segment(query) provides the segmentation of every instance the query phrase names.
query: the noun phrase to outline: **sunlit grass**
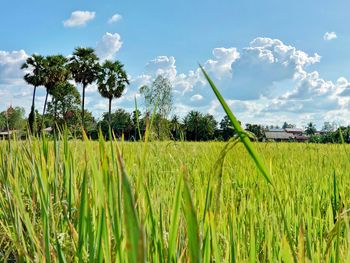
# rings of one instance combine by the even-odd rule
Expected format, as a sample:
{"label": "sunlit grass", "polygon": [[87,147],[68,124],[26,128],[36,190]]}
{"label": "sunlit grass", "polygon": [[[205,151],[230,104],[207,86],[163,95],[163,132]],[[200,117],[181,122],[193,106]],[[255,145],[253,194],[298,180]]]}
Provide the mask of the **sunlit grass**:
{"label": "sunlit grass", "polygon": [[[149,142],[144,165],[142,165],[144,143],[118,142],[49,141],[33,139],[25,142],[12,141],[10,150],[6,141],[0,143],[0,260],[11,258],[24,262],[38,261],[69,262],[75,261],[106,262],[132,262],[146,260],[154,262],[199,260],[198,254],[204,263],[213,260],[231,262],[261,261],[270,262],[292,261],[292,255],[289,247],[277,201],[242,144],[237,144],[226,154],[221,175],[218,174],[217,163],[225,143]],[[341,145],[323,145],[280,143],[259,143],[254,146],[268,165],[269,172],[280,197],[299,259],[305,259],[313,262],[330,261],[348,262],[350,258],[349,249],[349,231],[346,210],[349,206],[350,184],[348,177],[349,165],[346,153],[350,147]],[[216,188],[222,179],[219,197]],[[333,227],[339,222],[339,228]]]}
{"label": "sunlit grass", "polygon": [[98,142],[90,141],[85,135],[83,141],[75,140],[69,142],[67,133],[54,140],[30,138],[26,141],[0,141],[0,260],[26,262],[231,262],[350,262],[350,238],[348,214],[350,186],[348,178],[350,145],[323,145],[288,143],[252,143],[210,79],[202,68],[205,76],[236,130],[237,138],[232,138],[228,143],[148,142],[148,132],[153,120],[146,123],[145,142],[104,141],[101,135]]}

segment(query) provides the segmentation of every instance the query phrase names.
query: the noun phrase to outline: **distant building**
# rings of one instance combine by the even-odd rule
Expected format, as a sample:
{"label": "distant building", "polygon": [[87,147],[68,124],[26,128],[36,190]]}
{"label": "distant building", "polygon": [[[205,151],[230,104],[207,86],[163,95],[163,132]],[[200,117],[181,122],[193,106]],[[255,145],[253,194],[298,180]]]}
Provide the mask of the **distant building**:
{"label": "distant building", "polygon": [[303,135],[304,131],[302,129],[296,128],[287,128],[284,130],[288,133],[292,133],[294,135]]}
{"label": "distant building", "polygon": [[266,141],[274,141],[278,142],[285,141],[294,141],[303,142],[308,141],[309,137],[305,135],[303,130],[298,128],[286,128],[284,129],[275,128],[265,131],[265,135]]}
{"label": "distant building", "polygon": [[293,134],[285,132],[282,128],[281,130],[277,131],[267,131],[265,132],[265,136],[267,141],[289,141],[293,138]]}
{"label": "distant building", "polygon": [[8,130],[10,131],[6,131],[0,132],[0,139],[8,139],[9,137],[13,137],[14,135],[19,133],[19,131],[17,130]]}

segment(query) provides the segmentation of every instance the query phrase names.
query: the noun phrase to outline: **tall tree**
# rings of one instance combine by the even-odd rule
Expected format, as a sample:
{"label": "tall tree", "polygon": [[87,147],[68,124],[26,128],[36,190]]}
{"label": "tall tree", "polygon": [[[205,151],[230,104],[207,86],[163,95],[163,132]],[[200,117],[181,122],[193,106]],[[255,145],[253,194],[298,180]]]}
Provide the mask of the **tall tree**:
{"label": "tall tree", "polygon": [[74,116],[78,109],[78,107],[81,102],[79,93],[75,86],[67,82],[58,83],[50,92],[53,98],[52,102],[48,103],[48,110],[54,117],[55,121],[61,126],[65,124],[68,126],[70,118],[71,119],[76,117]]}
{"label": "tall tree", "polygon": [[[42,129],[45,114],[48,96],[50,94],[51,96],[57,86],[68,81],[70,78],[70,72],[67,67],[67,64],[68,60],[62,55],[54,55],[52,56],[47,56],[46,59],[46,64],[44,72],[46,76],[45,83],[46,92],[46,96],[43,111],[43,116],[41,126]],[[54,96],[53,99],[55,100]]]}
{"label": "tall tree", "polygon": [[308,135],[314,135],[316,132],[317,131],[316,128],[315,123],[314,125],[311,121],[310,123],[308,123],[305,129],[305,133]]}
{"label": "tall tree", "polygon": [[248,124],[250,123],[246,124],[246,128],[245,130],[250,132],[255,135],[256,138],[253,138],[259,141],[262,141],[264,138],[265,134],[264,129],[262,125],[254,124]]}
{"label": "tall tree", "polygon": [[213,116],[209,114],[204,115],[201,113],[197,111],[191,111],[185,116],[184,120],[184,124],[186,135],[186,139],[188,140],[201,141],[210,140],[214,139],[214,136],[217,129],[217,123]]}
{"label": "tall tree", "polygon": [[181,139],[182,133],[183,133],[182,129],[182,125],[181,125],[179,117],[176,115],[174,115],[171,120],[170,123],[170,132],[171,130],[172,138],[173,140],[177,140]]}
{"label": "tall tree", "polygon": [[24,79],[28,84],[33,86],[34,87],[32,100],[31,110],[28,119],[30,131],[35,134],[35,119],[36,121],[35,112],[35,99],[36,91],[37,87],[42,86],[45,84],[45,76],[46,78],[45,71],[46,61],[44,57],[40,55],[34,54],[32,56],[27,58],[25,63],[22,65],[21,69],[23,69],[29,72],[24,75]]}
{"label": "tall tree", "polygon": [[0,130],[8,130],[6,129],[13,130],[21,130],[23,129],[25,125],[25,121],[24,114],[25,112],[23,108],[19,107],[9,107],[7,110],[0,113]]}
{"label": "tall tree", "polygon": [[77,47],[73,53],[73,55],[70,60],[69,67],[74,79],[76,83],[80,83],[83,89],[82,96],[82,108],[81,112],[82,116],[82,125],[85,130],[84,108],[85,104],[85,93],[86,87],[96,81],[98,77],[100,67],[98,62],[98,58],[95,53],[94,49],[90,48],[85,48]]}
{"label": "tall tree", "polygon": [[201,119],[203,118],[203,114],[198,111],[191,111],[185,116],[184,120],[184,124],[186,131],[186,137],[188,140],[192,140],[196,141],[199,140],[199,132]]}
{"label": "tall tree", "polygon": [[158,135],[158,139],[166,139],[170,136],[170,131],[167,118],[171,111],[172,110],[173,102],[172,86],[170,80],[164,76],[158,75],[156,79],[153,82],[151,86],[144,85],[140,89],[140,93],[144,96],[147,109],[148,112],[155,110],[155,124],[154,126]]}
{"label": "tall tree", "polygon": [[109,125],[111,125],[111,108],[112,98],[120,98],[126,86],[129,82],[126,73],[124,69],[124,65],[119,61],[113,61],[106,60],[101,67],[97,82],[98,84],[98,90],[102,97],[108,98],[109,102]]}
{"label": "tall tree", "polygon": [[146,85],[140,88],[140,93],[145,97],[146,106],[149,110],[157,106],[156,112],[160,114],[165,119],[169,114],[171,112],[173,103],[172,86],[169,79],[159,74],[150,87]]}
{"label": "tall tree", "polygon": [[137,140],[141,138],[142,137],[141,132],[142,130],[143,132],[144,126],[143,128],[144,124],[143,121],[141,117],[141,113],[139,109],[135,110],[137,109],[133,110],[131,119],[132,121],[132,125],[134,133],[134,139]]}
{"label": "tall tree", "polygon": [[222,137],[224,140],[228,140],[236,134],[235,130],[233,129],[232,124],[230,120],[226,114],[223,119],[222,119],[220,123],[220,127],[222,131]]}

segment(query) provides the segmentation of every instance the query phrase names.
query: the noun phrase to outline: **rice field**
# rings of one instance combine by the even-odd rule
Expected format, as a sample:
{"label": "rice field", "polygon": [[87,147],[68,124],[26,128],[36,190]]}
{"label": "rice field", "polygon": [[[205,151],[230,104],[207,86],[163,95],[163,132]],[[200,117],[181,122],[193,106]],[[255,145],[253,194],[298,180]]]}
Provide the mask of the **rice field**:
{"label": "rice field", "polygon": [[29,136],[26,141],[9,140],[0,142],[0,262],[278,262],[350,262],[349,195],[350,146],[343,144],[326,145],[289,143],[252,143],[248,133],[244,131],[210,78],[202,68],[203,73],[232,123],[237,135],[228,142],[152,142],[148,141],[153,119],[147,124],[143,142],[126,142],[122,139],[105,141],[101,133],[99,142],[89,140],[84,133],[83,140],[68,140],[69,136],[66,130],[50,141],[43,136],[37,138]]}
{"label": "rice field", "polygon": [[261,173],[241,142],[236,141],[196,143],[186,142],[139,142],[75,140],[69,141],[64,134],[60,140],[34,139],[23,141],[0,141],[0,262],[19,262],[294,262],[350,262],[350,238],[348,214],[350,192],[349,169],[350,147],[346,145],[326,145],[287,143],[254,143],[254,147],[266,165],[274,190]]}

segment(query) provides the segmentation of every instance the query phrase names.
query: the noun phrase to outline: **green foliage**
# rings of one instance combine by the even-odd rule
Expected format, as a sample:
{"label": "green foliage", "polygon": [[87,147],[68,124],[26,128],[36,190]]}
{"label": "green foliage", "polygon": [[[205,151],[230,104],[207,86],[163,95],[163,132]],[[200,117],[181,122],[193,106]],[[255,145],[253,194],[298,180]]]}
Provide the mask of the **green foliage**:
{"label": "green foliage", "polygon": [[27,72],[24,76],[24,80],[30,85],[34,86],[32,102],[31,109],[28,119],[29,126],[30,130],[34,135],[36,131],[36,127],[35,106],[35,98],[36,90],[38,86],[42,86],[44,85],[46,81],[46,77],[45,70],[47,66],[46,64],[46,60],[43,56],[35,54],[31,55],[33,56],[27,58],[25,63],[22,65],[21,69],[23,69]]}
{"label": "green foliage", "polygon": [[83,87],[82,98],[82,106],[81,110],[82,118],[82,125],[85,129],[85,119],[84,115],[85,111],[84,106],[85,108],[85,93],[86,87],[96,81],[98,77],[100,70],[100,66],[98,62],[98,58],[95,53],[94,49],[90,48],[83,48],[79,47],[74,50],[72,58],[71,56],[68,66],[68,70],[71,72],[72,76],[76,83],[80,83]]}
{"label": "green foliage", "polygon": [[246,124],[246,131],[252,132],[251,133],[255,136],[258,141],[263,141],[261,140],[265,137],[265,133],[263,127],[263,126],[255,124]]}
{"label": "green foliage", "polygon": [[282,124],[282,129],[290,128],[294,128],[297,127],[293,124],[289,124],[286,122],[284,122],[283,126]]}
{"label": "green foliage", "polygon": [[213,116],[209,114],[204,115],[201,113],[197,111],[191,111],[185,116],[184,120],[184,124],[186,139],[192,141],[200,141],[213,140],[215,134],[217,123]]}
{"label": "green foliage", "polygon": [[120,98],[125,88],[129,83],[128,78],[126,72],[123,67],[125,66],[119,61],[113,61],[106,60],[103,64],[101,68],[99,73],[97,82],[98,86],[98,90],[102,97],[108,98],[109,102],[109,123],[111,126],[111,104],[113,98]]}
{"label": "green foliage", "polygon": [[251,158],[260,172],[262,176],[270,187],[277,201],[280,213],[281,213],[284,226],[287,237],[288,243],[293,256],[293,261],[297,263],[297,256],[295,250],[294,245],[288,224],[286,215],[283,209],[282,203],[278,193],[275,185],[271,179],[271,175],[260,156],[256,151],[249,138],[242,128],[239,122],[228,106],[226,102],[217,88],[207,73],[201,65],[200,67],[204,75],[211,87],[214,93],[225,111],[231,122],[236,131],[239,138],[245,147]]}
{"label": "green foliage", "polygon": [[71,78],[71,74],[67,66],[68,61],[67,58],[62,55],[54,55],[52,56],[47,56],[46,59],[46,65],[44,69],[44,73],[46,77],[44,86],[46,87],[47,91],[50,95],[53,95],[54,90],[56,86],[67,81]]}
{"label": "green foliage", "polygon": [[[215,260],[221,262],[248,262],[252,260],[263,262],[287,262],[290,254],[277,201],[241,144],[229,147],[222,165],[222,185],[219,211],[211,208],[216,201],[215,166],[226,144],[219,142],[191,143],[148,142],[144,166],[140,162],[145,144],[141,142],[95,142],[74,140],[68,141],[66,137],[60,141],[52,142],[44,138],[21,142],[11,141],[11,149],[7,142],[0,143],[0,261],[6,262],[5,257],[26,262],[45,261],[47,254],[45,243],[49,244],[51,262],[68,262],[96,262],[100,259],[106,262],[124,262],[141,254],[144,246],[146,261],[151,262],[166,262],[168,255],[176,262],[193,262],[193,258],[207,262]],[[323,145],[296,143],[253,143],[261,155],[270,162],[271,177],[284,204],[283,209],[287,217],[291,232],[299,251],[298,258],[313,262],[330,262],[339,253],[339,262],[347,262],[350,258],[348,215],[350,195],[347,169],[349,162],[346,151],[350,151],[349,145]],[[117,145],[124,164],[122,169],[118,160]],[[125,183],[120,180],[124,177],[129,183]],[[198,259],[198,246],[201,254]]]}
{"label": "green foliage", "polygon": [[14,107],[16,108],[9,107],[7,110],[0,113],[0,130],[8,130],[6,129],[13,130],[23,130],[25,126],[26,120],[25,122],[24,113],[25,113],[24,108],[18,107]]}
{"label": "green foliage", "polygon": [[111,98],[120,98],[126,86],[129,82],[126,73],[124,69],[124,65],[119,61],[113,61],[106,60],[101,67],[97,82],[99,91],[102,97],[110,99]]}
{"label": "green foliage", "polygon": [[75,86],[67,82],[63,82],[57,84],[51,91],[52,98],[52,102],[48,102],[48,114],[53,115],[55,122],[59,127],[62,127],[67,124],[70,128],[71,120],[79,109],[80,101],[80,95]]}
{"label": "green foliage", "polygon": [[158,75],[156,79],[153,81],[151,86],[142,86],[140,89],[140,93],[144,96],[146,107],[146,114],[153,112],[155,115],[151,117],[154,118],[155,124],[151,127],[155,128],[151,132],[151,137],[156,139],[163,140],[169,139],[171,136],[169,121],[168,122],[167,117],[170,113],[172,111],[173,103],[172,85],[169,79],[162,75]]}
{"label": "green foliage", "polygon": [[156,108],[156,113],[160,114],[161,118],[166,118],[172,110],[173,105],[173,101],[172,86],[169,79],[159,74],[153,82],[151,86],[142,86],[140,89],[140,93],[144,96],[147,109],[147,111],[152,111],[155,106]]}
{"label": "green foliage", "polygon": [[315,126],[315,123],[314,125],[311,121],[310,123],[308,123],[306,128],[305,129],[305,133],[308,135],[313,135],[315,134],[317,130]]}
{"label": "green foliage", "polygon": [[233,137],[236,133],[233,127],[232,126],[231,122],[228,117],[229,116],[224,116],[220,123],[220,127],[222,132],[222,139],[226,141]]}
{"label": "green foliage", "polygon": [[[117,137],[121,137],[123,133],[127,138],[129,138],[134,129],[133,124],[131,118],[131,114],[127,112],[123,109],[118,109],[113,113],[112,114],[106,113],[104,114],[102,119],[99,124],[103,133],[106,138],[108,137],[109,130],[109,126],[110,126],[112,130]],[[109,123],[109,119],[111,120]]]}
{"label": "green foliage", "polygon": [[72,56],[69,61],[69,69],[72,74],[74,79],[76,83],[80,83],[84,86],[91,84],[97,80],[98,74],[100,68],[98,62],[98,58],[95,53],[94,49],[90,48],[86,48],[78,47],[74,51]]}

